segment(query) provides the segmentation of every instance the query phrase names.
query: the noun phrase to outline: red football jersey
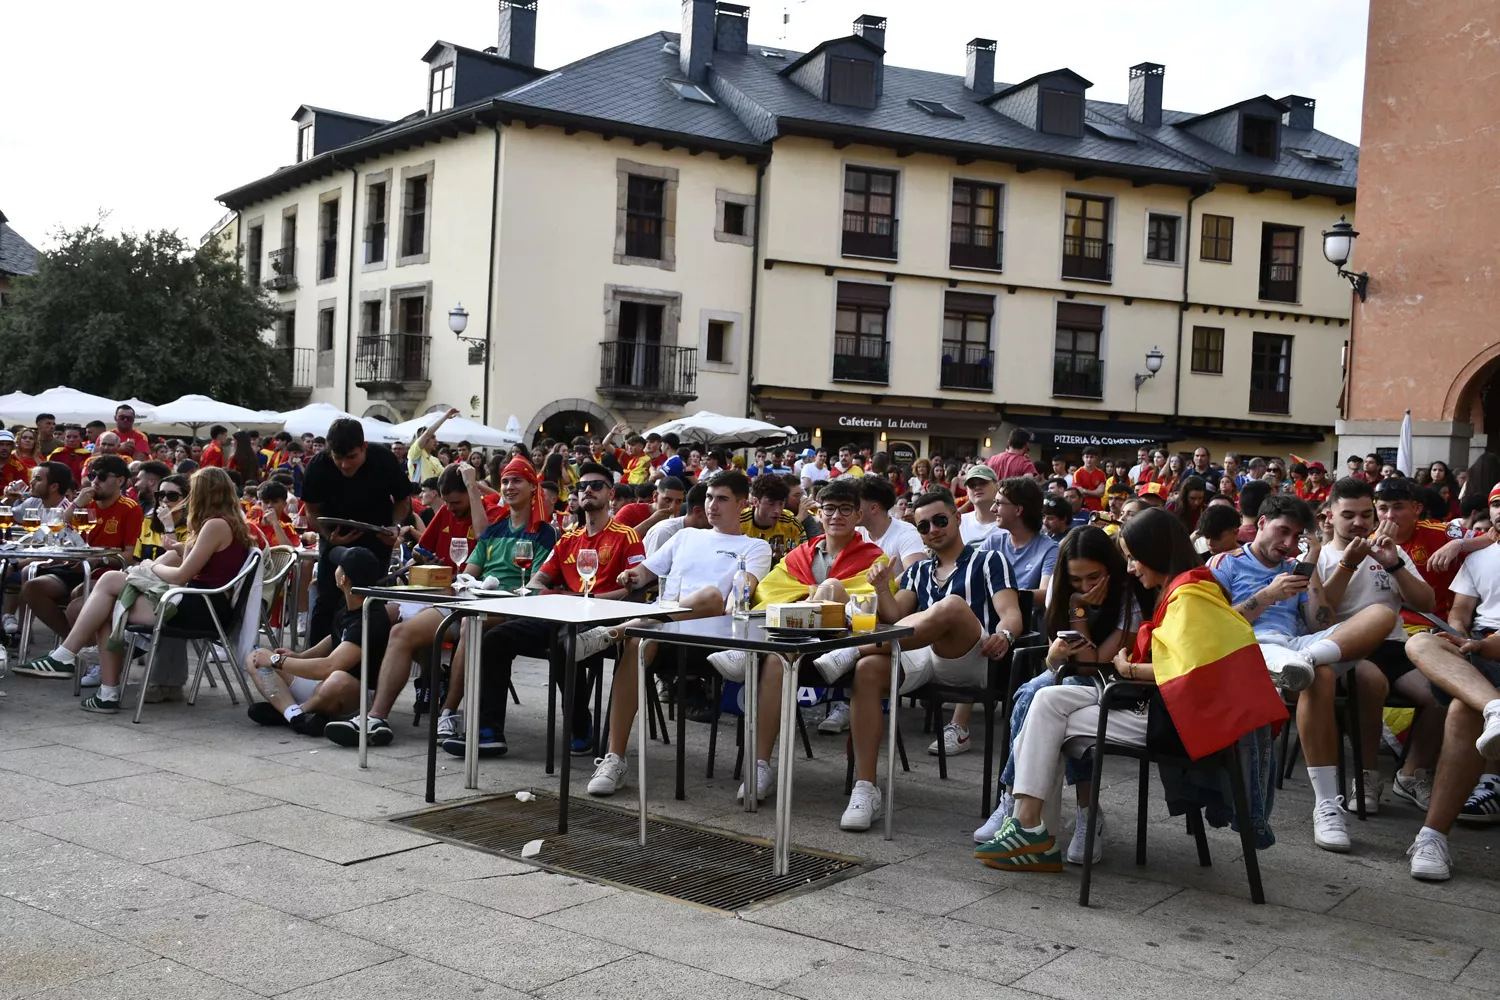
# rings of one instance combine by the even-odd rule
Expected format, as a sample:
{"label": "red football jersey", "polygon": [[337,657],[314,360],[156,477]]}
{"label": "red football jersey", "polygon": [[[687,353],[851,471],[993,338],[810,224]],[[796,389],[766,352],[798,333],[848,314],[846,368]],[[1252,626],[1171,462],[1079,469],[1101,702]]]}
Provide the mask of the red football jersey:
{"label": "red football jersey", "polygon": [[552,580],[561,581],[571,592],[582,593],[583,587],[576,569],[576,554],[581,549],[593,548],[598,554],[598,569],[595,579],[595,592],[617,589],[616,579],[625,570],[642,562],[645,557],[644,548],[635,530],[611,519],[597,535],[588,536],[586,527],[570,527],[555,546],[541,570]]}
{"label": "red football jersey", "polygon": [[89,504],[89,510],[96,515],[96,523],[87,534],[89,545],[100,547],[133,550],[139,538],[144,517],[144,512],[138,503],[123,495],[106,507],[101,507],[96,501]]}
{"label": "red football jersey", "polygon": [[[1103,487],[1106,481],[1107,477],[1104,471],[1098,468],[1091,469],[1084,466],[1077,469],[1073,474],[1074,485],[1081,489],[1099,489]],[[1085,510],[1095,511],[1103,509],[1103,502],[1101,497],[1084,495],[1082,499]]]}

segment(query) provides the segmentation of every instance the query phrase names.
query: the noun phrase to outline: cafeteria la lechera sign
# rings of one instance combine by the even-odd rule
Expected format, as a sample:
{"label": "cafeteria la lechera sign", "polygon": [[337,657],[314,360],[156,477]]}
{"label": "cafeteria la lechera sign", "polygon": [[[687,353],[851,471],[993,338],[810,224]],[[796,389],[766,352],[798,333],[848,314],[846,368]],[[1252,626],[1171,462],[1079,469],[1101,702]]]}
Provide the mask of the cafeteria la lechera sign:
{"label": "cafeteria la lechera sign", "polygon": [[915,430],[924,431],[928,429],[927,421],[890,417],[892,418],[849,416],[840,416],[837,421],[840,428],[887,430]]}

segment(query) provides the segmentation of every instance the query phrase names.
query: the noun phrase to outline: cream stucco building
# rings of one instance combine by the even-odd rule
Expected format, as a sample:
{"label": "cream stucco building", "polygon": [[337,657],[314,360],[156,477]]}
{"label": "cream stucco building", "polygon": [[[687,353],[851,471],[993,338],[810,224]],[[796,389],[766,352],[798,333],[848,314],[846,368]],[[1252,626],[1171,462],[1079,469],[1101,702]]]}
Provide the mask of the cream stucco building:
{"label": "cream stucco building", "polygon": [[[1090,82],[1065,68],[1012,86],[995,83],[996,43],[976,38],[961,51],[966,73],[945,75],[885,65],[885,20],[862,16],[851,34],[798,54],[749,43],[749,9],[710,0],[684,0],[682,32],[650,34],[549,73],[533,67],[537,3],[503,0],[498,46],[482,51],[440,41],[429,48],[427,108],[394,123],[307,106],[297,109],[297,163],[227,193],[250,278],[265,285],[285,316],[274,333],[290,352],[300,394],[392,420],[452,404],[497,426],[514,413],[531,436],[565,437],[624,419],[638,426],[684,411],[752,412],[803,428],[808,441],[948,454],[985,452],[1012,424],[1032,428],[1048,451],[1102,442],[1123,453],[1139,441],[1330,458],[1351,296],[1331,267],[1316,265],[1319,230],[1352,210],[1357,149],[1313,128],[1313,100],[1259,97],[1200,116],[1162,109],[1164,68],[1144,62],[1130,69],[1128,106],[1088,100]],[[460,301],[467,317],[462,340],[448,326]]]}

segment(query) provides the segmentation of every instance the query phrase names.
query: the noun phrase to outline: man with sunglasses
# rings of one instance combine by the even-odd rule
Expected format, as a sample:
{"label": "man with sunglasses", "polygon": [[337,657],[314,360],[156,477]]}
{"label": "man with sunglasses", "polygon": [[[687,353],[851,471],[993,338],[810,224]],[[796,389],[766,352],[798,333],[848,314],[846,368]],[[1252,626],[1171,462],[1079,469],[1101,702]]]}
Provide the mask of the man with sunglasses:
{"label": "man with sunglasses", "polygon": [[144,457],[150,454],[149,441],[143,433],[135,429],[136,413],[129,404],[120,404],[115,413],[116,432],[119,442],[119,451],[127,456]]}
{"label": "man with sunglasses", "polygon": [[[980,551],[963,543],[954,498],[947,490],[935,489],[914,500],[915,523],[932,555],[903,572],[896,594],[890,592],[891,571],[888,562],[875,563],[867,576],[877,595],[879,621],[912,626],[916,633],[902,642],[900,694],[910,693],[932,680],[958,685],[984,684],[990,659],[1004,657],[1024,625],[1013,574],[1004,556],[998,551]],[[830,685],[854,670],[853,692],[850,704],[856,783],[840,827],[854,831],[867,830],[883,813],[883,799],[875,783],[882,730],[882,701],[889,693],[891,660],[888,646],[868,646],[825,653],[813,662]],[[968,733],[954,733],[956,743],[967,744]]]}

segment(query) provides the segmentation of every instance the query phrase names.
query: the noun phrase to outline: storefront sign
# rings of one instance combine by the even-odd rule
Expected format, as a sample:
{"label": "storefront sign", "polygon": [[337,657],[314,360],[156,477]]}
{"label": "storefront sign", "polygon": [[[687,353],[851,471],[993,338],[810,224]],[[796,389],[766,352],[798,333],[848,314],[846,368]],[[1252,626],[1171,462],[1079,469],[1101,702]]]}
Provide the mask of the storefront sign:
{"label": "storefront sign", "polygon": [[1049,434],[1043,432],[1036,436],[1044,442],[1050,437],[1053,444],[1058,445],[1109,447],[1151,445],[1163,439],[1157,436],[1100,434],[1091,434],[1060,432]]}
{"label": "storefront sign", "polygon": [[849,428],[886,430],[911,430],[926,431],[929,425],[926,421],[901,418],[864,417],[860,416],[841,416],[836,420],[839,427]]}
{"label": "storefront sign", "polygon": [[918,450],[914,444],[903,441],[889,441],[886,450],[893,465],[909,467],[916,459]]}

